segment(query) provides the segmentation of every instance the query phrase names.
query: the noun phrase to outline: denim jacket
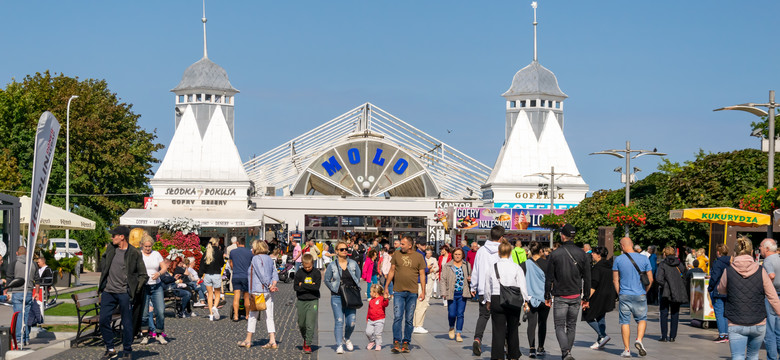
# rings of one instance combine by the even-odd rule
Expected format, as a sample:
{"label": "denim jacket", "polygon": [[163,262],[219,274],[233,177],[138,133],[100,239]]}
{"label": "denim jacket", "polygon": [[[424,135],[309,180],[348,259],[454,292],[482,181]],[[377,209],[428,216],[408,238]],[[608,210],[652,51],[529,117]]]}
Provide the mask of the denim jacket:
{"label": "denim jacket", "polygon": [[250,288],[250,293],[260,293],[267,294],[270,292],[268,288],[275,282],[279,282],[278,273],[274,266],[275,262],[266,254],[259,254],[252,257],[251,265],[248,270],[249,280],[251,281]]}
{"label": "denim jacket", "polygon": [[[341,269],[338,267],[339,261],[335,260],[329,264],[325,272],[324,283],[332,293],[338,293],[341,281],[340,274]],[[347,270],[351,275],[356,284],[360,284],[361,271],[358,267],[358,263],[351,259],[347,259]]]}

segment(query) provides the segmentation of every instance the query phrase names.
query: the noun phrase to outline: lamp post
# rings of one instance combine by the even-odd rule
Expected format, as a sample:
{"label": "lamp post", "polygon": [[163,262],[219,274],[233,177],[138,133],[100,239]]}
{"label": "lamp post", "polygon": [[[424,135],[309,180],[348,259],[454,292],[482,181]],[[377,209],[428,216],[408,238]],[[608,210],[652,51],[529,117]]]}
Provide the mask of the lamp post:
{"label": "lamp post", "polygon": [[[555,185],[555,177],[559,175],[559,178],[565,176],[578,177],[581,175],[576,175],[565,173],[556,173],[553,166],[551,166],[551,171],[547,173],[536,173],[526,176],[550,176],[549,192],[550,202],[550,214],[554,214],[554,204],[555,196],[558,190]],[[540,189],[539,191],[540,195],[549,195],[547,190],[548,184],[543,184],[539,184]]]}
{"label": "lamp post", "polygon": [[[66,202],[65,211],[70,212],[70,201],[69,186],[70,182],[69,179],[70,175],[69,166],[70,161],[69,154],[69,128],[70,106],[72,100],[79,97],[76,95],[72,95],[69,99],[67,103],[66,118]],[[70,257],[69,248],[69,230],[66,230],[66,257]],[[76,281],[75,285],[77,286],[81,285],[79,279],[79,264],[77,264],[75,269],[76,277]]]}
{"label": "lamp post", "polygon": [[[638,172],[638,167],[632,174],[630,164],[630,160],[645,155],[664,156],[668,154],[657,152],[657,149],[651,150],[632,150],[630,146],[630,141],[626,141],[626,149],[612,149],[595,152],[588,155],[602,154],[615,156],[619,158],[625,158],[626,162],[625,169],[625,173],[617,169],[614,169],[622,174],[620,175],[625,175],[625,179],[623,179],[626,185],[625,188],[625,206],[629,206],[630,200],[630,190],[631,176]],[[624,230],[625,236],[629,236],[628,224],[624,224]],[[632,153],[636,153],[636,155],[631,156]]]}
{"label": "lamp post", "polygon": [[[765,104],[748,103],[725,107],[713,110],[713,111],[730,110],[738,110],[748,112],[760,117],[767,117],[768,121],[768,175],[767,185],[768,189],[774,188],[774,168],[775,146],[775,108],[779,107],[775,100],[775,90],[769,90],[769,102]],[[773,238],[773,229],[774,223],[773,212],[770,212],[770,225],[768,226],[767,235],[768,238]],[[760,107],[766,107],[768,112],[758,108]]]}

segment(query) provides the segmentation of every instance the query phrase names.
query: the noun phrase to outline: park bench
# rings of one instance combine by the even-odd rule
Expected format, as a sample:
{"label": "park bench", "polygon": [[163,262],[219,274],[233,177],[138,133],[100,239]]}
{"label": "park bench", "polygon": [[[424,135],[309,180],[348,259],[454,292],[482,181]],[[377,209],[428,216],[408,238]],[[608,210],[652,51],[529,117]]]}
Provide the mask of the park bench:
{"label": "park bench", "polygon": [[[88,292],[71,295],[75,305],[78,319],[78,328],[76,337],[72,342],[72,346],[78,346],[79,343],[87,339],[96,338],[102,338],[99,330],[100,314],[100,298],[96,289]],[[118,333],[121,316],[117,313],[113,313],[111,321],[111,326],[114,331]],[[94,327],[92,332],[86,335],[85,332],[90,327]]]}

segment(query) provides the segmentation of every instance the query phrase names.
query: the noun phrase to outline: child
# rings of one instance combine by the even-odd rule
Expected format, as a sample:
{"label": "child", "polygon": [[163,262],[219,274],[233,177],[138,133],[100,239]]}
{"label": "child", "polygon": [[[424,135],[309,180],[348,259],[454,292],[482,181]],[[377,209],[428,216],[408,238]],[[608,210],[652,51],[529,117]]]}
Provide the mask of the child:
{"label": "child", "polygon": [[311,354],[312,350],[311,346],[317,322],[318,310],[318,300],[320,296],[321,274],[319,270],[314,270],[314,258],[310,253],[306,253],[302,257],[301,269],[295,273],[294,284],[294,290],[296,291],[297,299],[298,326],[304,341],[302,349],[305,354]]}
{"label": "child", "polygon": [[369,303],[366,330],[366,335],[369,341],[367,348],[369,350],[381,351],[382,334],[385,320],[385,308],[389,305],[389,300],[384,297],[384,290],[382,286],[378,284],[373,284],[370,289],[370,294],[371,298]]}

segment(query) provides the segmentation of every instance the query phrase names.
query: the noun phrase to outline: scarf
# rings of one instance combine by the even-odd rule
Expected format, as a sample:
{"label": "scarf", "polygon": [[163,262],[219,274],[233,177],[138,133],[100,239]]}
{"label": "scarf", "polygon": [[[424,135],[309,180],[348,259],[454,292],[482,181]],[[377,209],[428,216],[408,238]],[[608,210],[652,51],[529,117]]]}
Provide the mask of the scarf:
{"label": "scarf", "polygon": [[527,275],[526,273],[527,281],[527,289],[531,297],[530,304],[534,307],[538,307],[544,300],[545,276],[544,272],[538,266],[534,261],[527,261],[526,263]]}

